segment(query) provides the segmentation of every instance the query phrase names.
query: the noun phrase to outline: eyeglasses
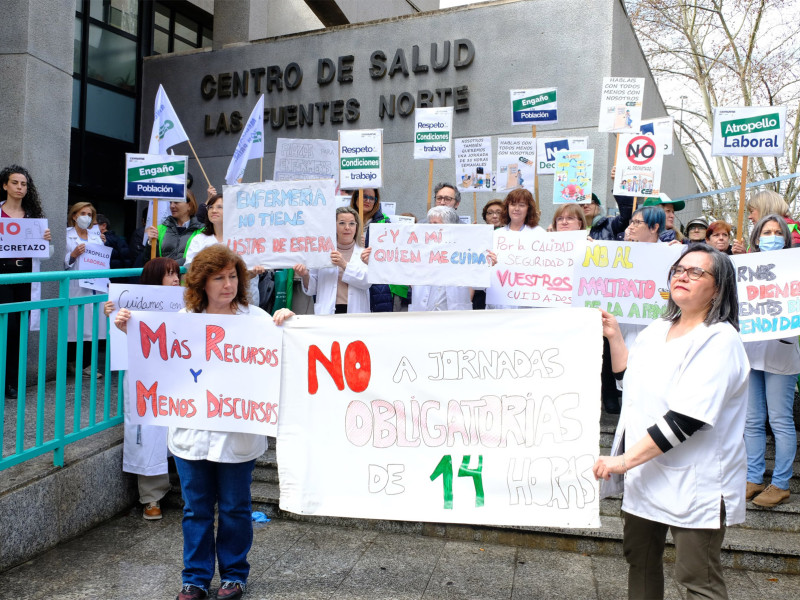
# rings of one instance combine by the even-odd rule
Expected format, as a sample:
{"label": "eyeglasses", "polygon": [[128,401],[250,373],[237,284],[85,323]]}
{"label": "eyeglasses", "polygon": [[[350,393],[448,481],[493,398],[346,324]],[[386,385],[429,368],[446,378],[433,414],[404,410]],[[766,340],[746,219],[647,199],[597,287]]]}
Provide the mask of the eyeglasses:
{"label": "eyeglasses", "polygon": [[629,226],[634,226],[632,227],[637,228],[640,226],[645,224],[645,221],[640,219],[633,219],[629,222]]}
{"label": "eyeglasses", "polygon": [[502,210],[499,210],[495,211],[487,211],[487,216],[501,216],[502,214]]}
{"label": "eyeglasses", "polygon": [[366,195],[363,195],[363,200],[366,202],[374,202],[377,200],[376,196],[368,195],[364,194]]}
{"label": "eyeglasses", "polygon": [[705,274],[709,272],[699,267],[686,267],[679,265],[671,268],[669,273],[670,279],[681,277],[686,273],[691,280],[698,280]]}
{"label": "eyeglasses", "polygon": [[437,195],[436,197],[435,195],[435,200],[439,202],[451,202],[455,201],[455,197]]}

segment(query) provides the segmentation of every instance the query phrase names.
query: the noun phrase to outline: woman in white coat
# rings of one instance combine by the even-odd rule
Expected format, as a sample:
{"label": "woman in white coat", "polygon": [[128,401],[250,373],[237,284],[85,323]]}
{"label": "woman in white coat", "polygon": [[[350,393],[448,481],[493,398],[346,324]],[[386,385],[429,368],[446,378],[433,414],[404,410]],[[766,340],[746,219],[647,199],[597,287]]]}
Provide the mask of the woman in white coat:
{"label": "woman in white coat", "polygon": [[337,249],[331,252],[332,267],[310,270],[303,264],[294,265],[294,270],[301,278],[303,292],[310,297],[316,295],[315,314],[324,315],[346,313],[370,313],[369,290],[370,285],[367,280],[367,266],[361,259],[362,248],[355,242],[361,237],[361,227],[357,212],[349,207],[341,207],[336,210],[337,228]]}

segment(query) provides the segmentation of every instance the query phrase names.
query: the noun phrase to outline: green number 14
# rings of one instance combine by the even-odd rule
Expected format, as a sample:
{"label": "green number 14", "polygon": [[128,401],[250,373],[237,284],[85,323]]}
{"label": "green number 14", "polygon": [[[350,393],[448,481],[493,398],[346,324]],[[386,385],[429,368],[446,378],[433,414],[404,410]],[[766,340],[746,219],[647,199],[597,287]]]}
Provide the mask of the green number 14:
{"label": "green number 14", "polygon": [[[444,509],[453,509],[453,464],[451,455],[444,455],[439,462],[430,476],[430,480],[433,481],[441,475],[443,480]],[[472,477],[476,495],[475,506],[480,507],[484,506],[484,491],[482,479],[482,455],[478,455],[478,466],[475,468],[469,468],[470,455],[464,455],[458,473],[458,477]]]}

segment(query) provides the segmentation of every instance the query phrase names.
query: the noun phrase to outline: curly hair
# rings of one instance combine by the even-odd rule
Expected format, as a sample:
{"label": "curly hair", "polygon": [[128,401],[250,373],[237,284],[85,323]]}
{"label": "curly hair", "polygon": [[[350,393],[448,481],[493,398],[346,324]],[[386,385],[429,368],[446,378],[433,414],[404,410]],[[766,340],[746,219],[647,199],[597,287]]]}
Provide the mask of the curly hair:
{"label": "curly hair", "polygon": [[27,181],[27,192],[22,201],[22,207],[27,218],[46,218],[42,209],[38,192],[31,176],[26,169],[18,165],[11,165],[0,171],[0,201],[7,201],[7,192],[2,186],[7,184],[12,174],[20,174],[26,177]]}
{"label": "curly hair", "polygon": [[511,191],[504,200],[503,205],[503,213],[502,218],[504,224],[510,224],[509,209],[509,204],[524,203],[528,207],[524,224],[532,228],[536,227],[539,223],[540,214],[536,206],[532,193],[528,190],[524,188],[518,188]]}
{"label": "curly hair", "polygon": [[161,285],[165,276],[173,273],[180,274],[180,267],[176,261],[172,259],[164,257],[157,257],[147,262],[143,269],[139,280],[139,284],[146,285]]}
{"label": "curly hair", "polygon": [[238,279],[237,292],[231,303],[231,309],[235,311],[239,307],[245,307],[249,305],[248,290],[248,282],[250,277],[243,259],[237,254],[221,244],[215,244],[199,252],[192,261],[185,278],[186,288],[184,295],[184,300],[187,311],[197,313],[205,312],[209,304],[209,300],[205,290],[206,285],[210,277],[231,266],[235,267]]}

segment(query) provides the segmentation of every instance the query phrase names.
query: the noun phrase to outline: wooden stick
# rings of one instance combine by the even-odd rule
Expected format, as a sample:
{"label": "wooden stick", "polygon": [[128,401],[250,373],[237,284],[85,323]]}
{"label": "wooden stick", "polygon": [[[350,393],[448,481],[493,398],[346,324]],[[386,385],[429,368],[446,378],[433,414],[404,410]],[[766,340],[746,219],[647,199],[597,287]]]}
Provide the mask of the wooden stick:
{"label": "wooden stick", "polygon": [[358,209],[359,219],[361,223],[363,229],[364,217],[364,209],[363,205],[364,201],[364,190],[359,188],[358,199]]}
{"label": "wooden stick", "polygon": [[189,139],[185,140],[188,142],[191,150],[206,180],[208,187],[212,186],[211,185],[210,181],[192,145],[190,140]]}
{"label": "wooden stick", "polygon": [[633,201],[633,205],[632,212],[635,212],[637,208],[637,205],[638,197],[634,196]]}
{"label": "wooden stick", "polygon": [[739,243],[743,241],[743,225],[746,194],[746,185],[748,165],[748,157],[744,155],[742,162],[742,167],[741,184],[738,215],[738,225],[737,234]]}
{"label": "wooden stick", "polygon": [[[153,199],[152,220],[152,226],[157,229],[158,223],[158,199]],[[156,257],[157,245],[157,237],[150,240],[151,247],[150,258],[153,259]]]}
{"label": "wooden stick", "polygon": [[[538,168],[534,167],[535,171],[534,184],[534,196],[537,210],[541,215],[539,200],[539,187]],[[532,136],[535,141],[537,134],[537,129],[536,125],[532,125]]]}
{"label": "wooden stick", "polygon": [[433,176],[434,162],[432,158],[429,161],[428,186],[428,193],[427,195],[428,199],[427,208],[429,212],[431,208],[432,198],[433,180]]}

